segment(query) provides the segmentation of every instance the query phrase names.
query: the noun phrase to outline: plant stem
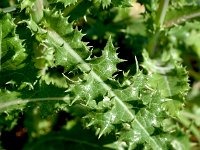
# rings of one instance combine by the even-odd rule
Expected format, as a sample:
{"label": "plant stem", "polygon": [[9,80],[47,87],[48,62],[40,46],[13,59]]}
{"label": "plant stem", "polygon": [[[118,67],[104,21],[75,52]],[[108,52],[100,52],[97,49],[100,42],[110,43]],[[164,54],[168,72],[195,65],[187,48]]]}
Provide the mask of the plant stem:
{"label": "plant stem", "polygon": [[159,7],[156,14],[157,14],[156,18],[155,19],[156,29],[155,33],[151,39],[151,41],[149,43],[147,47],[151,58],[152,57],[155,55],[156,49],[156,48],[158,41],[160,33],[160,29],[162,28],[166,14],[169,2],[169,0],[161,0]]}
{"label": "plant stem", "polygon": [[162,27],[166,14],[169,2],[169,0],[161,0],[157,13],[158,14],[156,18],[156,22],[157,26]]}
{"label": "plant stem", "polygon": [[42,102],[57,101],[69,101],[69,97],[48,97],[46,98],[38,98],[22,99],[18,99],[2,103],[0,103],[0,112],[5,110],[13,106],[17,106],[29,103],[37,102],[41,101]]}

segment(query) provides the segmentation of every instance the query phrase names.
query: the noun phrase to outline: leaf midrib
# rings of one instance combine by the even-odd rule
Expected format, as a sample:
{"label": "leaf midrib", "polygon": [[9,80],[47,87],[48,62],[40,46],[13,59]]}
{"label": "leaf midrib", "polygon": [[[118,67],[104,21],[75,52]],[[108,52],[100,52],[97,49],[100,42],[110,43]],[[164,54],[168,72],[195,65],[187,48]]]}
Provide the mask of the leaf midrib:
{"label": "leaf midrib", "polygon": [[170,87],[170,83],[168,82],[167,75],[163,75],[164,81],[165,81],[167,90],[170,97],[172,96],[172,93]]}
{"label": "leaf midrib", "polygon": [[64,97],[54,97],[40,98],[36,98],[20,99],[15,99],[11,101],[1,102],[0,105],[0,112],[2,112],[9,108],[13,106],[16,106],[16,104],[19,109],[21,107],[18,105],[23,105],[28,103],[41,102],[57,101],[68,101],[69,99],[70,98],[66,96]]}

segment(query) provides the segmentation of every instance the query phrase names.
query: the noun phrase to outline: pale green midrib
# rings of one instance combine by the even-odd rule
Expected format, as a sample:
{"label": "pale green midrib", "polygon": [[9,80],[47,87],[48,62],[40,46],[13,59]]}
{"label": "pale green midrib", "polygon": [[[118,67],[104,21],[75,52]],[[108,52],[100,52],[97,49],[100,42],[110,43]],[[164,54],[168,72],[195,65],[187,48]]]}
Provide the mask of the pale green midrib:
{"label": "pale green midrib", "polygon": [[131,118],[131,119],[135,119],[134,120],[142,130],[146,136],[143,138],[147,138],[147,141],[151,141],[149,143],[151,144],[152,148],[155,148],[156,150],[163,149],[157,143],[149,134],[143,126],[132,113],[123,102],[112,90],[101,78],[97,75],[83,59],[75,52],[63,38],[54,31],[53,30],[49,30],[48,33],[50,39],[54,42],[55,46],[59,45],[63,45],[63,46],[71,55],[77,62],[81,64],[81,68],[82,70],[88,72],[89,70],[94,79],[101,83],[102,87],[106,90],[110,92],[111,96],[115,97],[116,101],[120,104]]}
{"label": "pale green midrib", "polygon": [[172,95],[170,86],[166,75],[163,75],[164,80],[166,84],[166,88],[167,88],[169,96],[171,97]]}
{"label": "pale green midrib", "polygon": [[12,106],[25,104],[33,102],[37,102],[42,101],[42,102],[47,101],[65,101],[69,100],[69,97],[48,97],[50,98],[46,97],[48,98],[38,98],[22,99],[16,99],[11,101],[5,102],[0,103],[0,112],[3,111],[3,110],[8,108]]}
{"label": "pale green midrib", "polygon": [[161,5],[162,9],[161,14],[159,20],[160,26],[162,26],[166,15],[167,9],[168,8],[169,0],[164,0],[163,3],[162,7]]}

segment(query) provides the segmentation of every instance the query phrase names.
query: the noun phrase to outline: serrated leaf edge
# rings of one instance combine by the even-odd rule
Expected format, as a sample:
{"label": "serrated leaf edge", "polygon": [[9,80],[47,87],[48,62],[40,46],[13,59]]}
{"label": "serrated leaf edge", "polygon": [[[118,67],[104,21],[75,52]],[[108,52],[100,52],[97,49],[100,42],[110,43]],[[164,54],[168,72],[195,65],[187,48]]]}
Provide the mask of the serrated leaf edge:
{"label": "serrated leaf edge", "polygon": [[80,66],[79,66],[83,71],[88,72],[90,71],[91,74],[94,79],[100,83],[105,90],[109,91],[112,97],[115,97],[116,101],[121,105],[130,117],[131,119],[135,121],[144,133],[146,135],[145,138],[147,139],[144,139],[150,143],[153,148],[158,149],[156,150],[163,149],[157,143],[149,134],[143,126],[131,112],[126,106],[123,102],[112,90],[102,79],[98,76],[84,60],[77,54],[63,38],[58,34],[54,31],[53,30],[49,30],[48,33],[49,38],[56,44],[54,45],[63,45],[64,48],[70,53],[72,57],[74,57],[77,62],[79,62]]}

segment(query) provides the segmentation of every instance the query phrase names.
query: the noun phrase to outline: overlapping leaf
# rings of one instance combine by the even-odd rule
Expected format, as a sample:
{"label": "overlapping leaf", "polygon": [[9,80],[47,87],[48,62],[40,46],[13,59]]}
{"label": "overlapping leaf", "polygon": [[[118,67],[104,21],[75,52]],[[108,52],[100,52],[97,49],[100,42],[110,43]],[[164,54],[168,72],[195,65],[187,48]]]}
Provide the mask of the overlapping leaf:
{"label": "overlapping leaf", "polygon": [[[17,92],[12,93],[11,91],[5,91],[8,89],[10,90],[22,87],[23,86],[27,83],[27,87],[29,84],[25,78],[24,82],[19,79],[24,78],[22,71],[25,66],[25,61],[27,57],[27,55],[25,51],[25,49],[22,43],[23,42],[16,33],[16,26],[11,18],[11,14],[0,14],[0,54],[1,52],[0,59],[0,85],[1,87],[0,91],[1,95],[7,95],[9,98],[9,94],[13,99],[15,97],[12,95],[16,95]],[[0,101],[3,101],[7,98],[1,98]]]}
{"label": "overlapping leaf", "polygon": [[191,19],[195,18],[199,16],[199,8],[198,10],[199,6],[197,5],[187,5],[183,7],[178,8],[180,7],[169,7],[169,10],[166,16],[164,24],[165,27],[169,27],[173,26],[177,24],[181,24],[185,22],[185,20],[193,20]]}
{"label": "overlapping leaf", "polygon": [[[16,22],[17,24],[18,20],[17,21],[13,19],[11,14],[6,13],[2,13],[1,15],[0,13],[0,26],[1,30],[0,32],[1,36],[0,38],[1,42],[0,46],[1,56],[0,61],[1,59],[0,66],[1,66],[0,73],[0,83],[1,93],[2,95],[7,94],[8,96],[7,102],[12,101],[12,100],[9,96],[13,98],[13,100],[18,100],[19,96],[21,95],[20,90],[31,90],[35,87],[32,86],[36,79],[36,75],[35,70],[31,61],[32,58],[29,52],[31,51],[30,49],[26,50],[25,40],[23,39],[22,41],[21,35],[17,34],[20,29],[21,31],[21,27],[17,27]],[[2,102],[6,102],[6,98],[2,98],[0,101]],[[26,30],[23,29],[23,33],[26,34]],[[16,101],[12,103],[17,105]],[[18,95],[15,94],[18,93]]]}
{"label": "overlapping leaf", "polygon": [[188,22],[184,25],[177,27],[173,27],[168,33],[169,36],[172,43],[173,44],[175,45],[180,44],[185,44],[185,46],[191,50],[193,50],[197,55],[200,59],[200,55],[199,42],[198,40],[200,35],[200,27],[199,29],[200,23],[197,21],[193,21],[195,22]]}
{"label": "overlapping leaf", "polygon": [[20,40],[18,35],[16,35],[15,30],[16,27],[12,20],[10,15],[9,14],[3,15],[5,14],[0,14],[0,37],[1,43],[0,41],[1,57],[1,71],[10,70],[14,70],[22,68],[24,64],[23,63],[24,59],[25,61],[26,55],[25,50],[22,44],[22,40]]}
{"label": "overlapping leaf", "polygon": [[146,52],[143,54],[145,61],[144,59],[143,67],[148,70],[149,75],[149,79],[148,81],[151,86],[151,87],[159,89],[161,93],[162,97],[168,98],[169,99],[165,101],[163,105],[169,111],[172,116],[176,115],[177,111],[181,108],[182,104],[183,101],[186,94],[189,89],[188,78],[186,70],[177,62],[177,58],[176,60],[173,59],[172,54],[169,53],[171,52],[165,53],[164,52],[161,58],[162,59],[152,60],[151,60]]}
{"label": "overlapping leaf", "polygon": [[179,1],[172,1],[170,2],[173,7],[178,7],[191,6],[198,6],[199,4],[199,0],[181,0]]}
{"label": "overlapping leaf", "polygon": [[[73,55],[69,52],[72,48],[75,49],[80,57],[86,58],[88,57],[90,53],[87,47],[87,43],[80,41],[83,36],[81,32],[76,29],[74,30],[71,23],[68,23],[68,18],[66,18],[62,17],[61,13],[55,12],[51,12],[50,10],[46,10],[44,13],[45,17],[45,21],[44,19],[41,24],[43,25],[39,26],[32,20],[27,21],[28,26],[39,41],[42,42],[40,46],[37,47],[36,60],[35,60],[37,68],[41,69],[40,75],[41,77],[47,84],[52,83],[60,87],[68,87],[68,83],[67,83],[65,78],[62,73],[66,72],[70,72],[72,70],[76,68],[73,68],[81,62],[74,61],[76,59],[70,56]],[[65,42],[63,42],[58,38],[64,38],[61,40],[65,40]],[[51,71],[56,70],[60,72],[53,72]],[[48,28],[47,30],[43,29],[43,27]],[[66,42],[67,40],[67,44],[65,44]],[[60,37],[57,36],[60,35]]]}
{"label": "overlapping leaf", "polygon": [[[126,81],[121,84],[114,79],[113,75],[117,70],[116,65],[122,61],[122,60],[118,58],[116,50],[112,44],[111,39],[109,39],[103,51],[102,56],[94,58],[90,58],[89,49],[84,42],[81,41],[82,36],[81,32],[76,29],[73,29],[71,24],[62,15],[57,12],[53,12],[50,10],[46,10],[44,14],[45,18],[42,20],[41,25],[34,28],[34,21],[27,21],[29,27],[43,44],[46,49],[52,49],[54,56],[52,66],[48,64],[48,67],[56,67],[60,66],[64,68],[62,73],[65,74],[66,80],[70,81],[67,91],[71,99],[71,105],[79,105],[86,108],[88,110],[84,118],[87,127],[93,126],[96,130],[96,134],[100,137],[111,132],[118,134],[118,140],[126,143],[125,147],[133,147],[140,143],[146,148],[150,147],[158,149],[161,149],[163,140],[158,139],[154,134],[155,134],[157,128],[162,131],[162,123],[165,118],[170,117],[167,115],[172,113],[168,109],[167,111],[165,102],[170,98],[173,102],[173,96],[185,94],[187,86],[186,74],[181,66],[177,66],[173,63],[166,67],[166,72],[162,72],[162,70],[151,69],[150,66],[157,66],[146,56],[144,56],[146,60],[143,65],[149,72],[148,76],[139,71],[132,77],[127,76]],[[164,75],[169,75],[166,73],[171,73],[171,70],[175,72],[183,81],[177,82],[173,77],[172,81],[174,81],[170,87],[170,92],[166,84],[169,84]],[[76,81],[71,80],[71,77],[65,72],[72,72],[79,77]],[[157,85],[158,79],[162,79],[163,85]],[[180,85],[185,85],[185,88],[181,89],[174,89]],[[177,113],[178,109],[173,111]],[[139,137],[135,139],[130,137]],[[126,134],[132,136],[124,136]],[[168,60],[171,62],[171,58]]]}

